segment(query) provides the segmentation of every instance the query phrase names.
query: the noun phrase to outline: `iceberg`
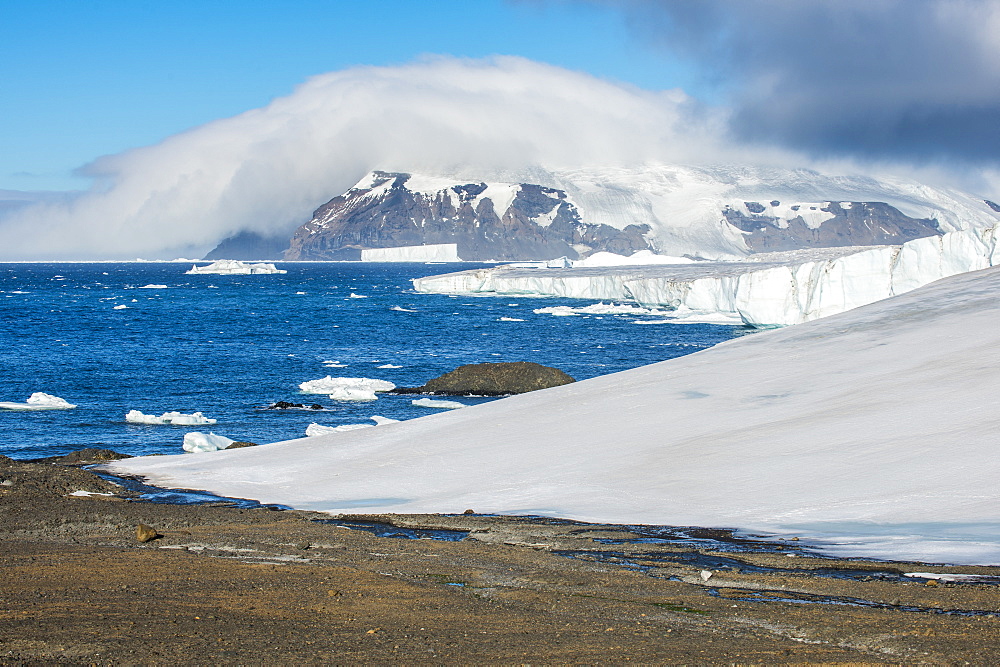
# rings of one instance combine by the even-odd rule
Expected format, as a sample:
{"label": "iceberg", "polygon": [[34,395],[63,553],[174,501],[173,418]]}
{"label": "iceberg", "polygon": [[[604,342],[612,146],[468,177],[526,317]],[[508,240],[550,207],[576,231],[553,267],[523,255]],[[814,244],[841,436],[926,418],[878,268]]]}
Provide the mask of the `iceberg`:
{"label": "iceberg", "polygon": [[438,409],[457,409],[467,407],[467,405],[456,401],[444,400],[439,400],[427,398],[413,399],[410,403],[415,406]]}
{"label": "iceberg", "polygon": [[323,378],[304,382],[299,385],[300,391],[307,394],[333,394],[343,390],[369,393],[384,392],[390,391],[396,388],[395,384],[384,380],[364,378],[333,377],[329,375]]}
{"label": "iceberg", "polygon": [[361,251],[361,262],[461,262],[457,250],[457,244],[451,243],[449,244],[433,244],[384,248],[366,249]]}
{"label": "iceberg", "polygon": [[347,424],[336,426],[328,426],[312,423],[307,427],[305,433],[307,437],[313,437],[323,435],[327,435],[361,429],[393,423],[401,421],[378,415],[375,415],[370,418],[376,424]]}
{"label": "iceberg", "polygon": [[225,449],[235,441],[229,438],[211,433],[206,434],[198,432],[189,432],[184,435],[183,443],[182,447],[184,451],[192,453],[212,452]]}
{"label": "iceberg", "polygon": [[6,410],[25,411],[54,410],[72,409],[78,407],[59,397],[42,392],[33,392],[25,403],[11,402],[0,402],[0,409]]}
{"label": "iceberg", "polygon": [[166,412],[159,416],[145,414],[138,410],[130,410],[125,417],[126,422],[134,424],[157,425],[182,425],[186,426],[199,425],[212,425],[217,423],[217,419],[207,418],[200,412],[195,412],[190,414],[186,414],[175,411]]}
{"label": "iceberg", "polygon": [[193,265],[191,269],[185,273],[191,275],[213,274],[230,275],[275,274],[284,274],[288,271],[279,269],[272,263],[246,263],[242,261],[224,259],[215,261],[206,266]]}
{"label": "iceberg", "polygon": [[996,415],[989,407],[1000,392],[1000,267],[950,277],[907,293],[815,321],[733,339],[697,353],[635,369],[505,398],[466,410],[439,412],[395,426],[283,442],[281,446],[239,449],[224,457],[157,456],[120,460],[105,466],[116,473],[144,475],[154,485],[203,488],[219,494],[331,513],[351,512],[365,499],[384,499],[364,508],[371,513],[459,513],[471,506],[484,513],[545,515],[579,520],[631,524],[731,527],[759,533],[799,537],[835,554],[954,563],[1000,564],[1000,505],[997,501]]}
{"label": "iceberg", "polygon": [[942,278],[1000,264],[1000,246],[997,242],[997,227],[967,229],[915,240],[898,246],[846,247],[813,249],[757,254],[735,261],[704,261],[672,265],[586,267],[567,269],[524,269],[502,266],[413,279],[418,292],[448,294],[534,295],[601,300],[631,301],[645,307],[665,307],[702,315],[722,315],[761,329],[803,323],[905,293]]}

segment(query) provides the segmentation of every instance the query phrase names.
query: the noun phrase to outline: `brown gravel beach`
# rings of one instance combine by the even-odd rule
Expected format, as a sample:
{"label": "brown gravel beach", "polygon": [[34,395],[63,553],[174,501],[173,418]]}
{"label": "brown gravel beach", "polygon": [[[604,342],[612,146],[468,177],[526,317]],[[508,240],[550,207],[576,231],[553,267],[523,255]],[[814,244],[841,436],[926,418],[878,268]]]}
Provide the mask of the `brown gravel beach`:
{"label": "brown gravel beach", "polygon": [[[507,517],[437,515],[353,517],[406,527],[470,531],[461,541],[392,538],[315,520],[331,517],[304,512],[223,506],[183,506],[137,502],[121,489],[81,469],[48,463],[21,463],[0,457],[0,664],[207,664],[454,663],[895,664],[987,664],[1000,662],[1000,567],[935,567],[923,564],[815,558],[792,542],[756,549],[722,531],[695,531],[676,543],[618,542],[640,537],[622,527]],[[960,573],[997,577],[970,584],[900,576],[905,572]],[[137,539],[137,526],[150,526],[158,537],[144,543]],[[69,496],[80,491],[115,495]],[[834,569],[851,575],[829,576]]]}

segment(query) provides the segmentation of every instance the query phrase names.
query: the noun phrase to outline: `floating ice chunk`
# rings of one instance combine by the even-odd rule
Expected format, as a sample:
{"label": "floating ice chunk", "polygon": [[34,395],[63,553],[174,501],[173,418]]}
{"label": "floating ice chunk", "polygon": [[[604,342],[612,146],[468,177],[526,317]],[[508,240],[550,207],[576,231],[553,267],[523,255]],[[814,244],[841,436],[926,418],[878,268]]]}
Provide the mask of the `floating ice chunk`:
{"label": "floating ice chunk", "polygon": [[378,415],[372,415],[371,420],[375,421],[376,425],[383,425],[391,423],[398,423],[400,420],[390,418]]}
{"label": "floating ice chunk", "polygon": [[148,284],[139,287],[138,289],[167,289],[169,286],[162,284]]}
{"label": "floating ice chunk", "polygon": [[498,321],[505,322],[522,322],[526,320],[519,318],[505,317],[501,317]]}
{"label": "floating ice chunk", "polygon": [[322,365],[325,367],[332,368],[346,368],[349,364],[344,364],[337,362],[326,362]]}
{"label": "floating ice chunk", "polygon": [[145,414],[138,410],[130,410],[126,415],[126,422],[136,424],[159,425],[182,425],[186,426],[199,425],[209,425],[216,424],[218,420],[205,417],[201,412],[197,412],[190,414],[186,414],[175,411],[166,412],[159,416]]}
{"label": "floating ice chunk", "polygon": [[354,299],[358,299],[369,298],[365,295],[360,295],[353,292],[351,292],[349,296],[349,298]]}
{"label": "floating ice chunk", "polygon": [[546,307],[532,310],[537,314],[550,314],[556,316],[570,316],[579,314],[590,315],[650,315],[669,316],[674,315],[671,311],[647,308],[628,304],[617,304],[613,302],[607,304],[601,302],[587,306],[581,307],[560,306]]}
{"label": "floating ice chunk", "polygon": [[385,392],[395,389],[395,385],[390,382],[378,379],[362,378],[332,377],[328,375],[324,378],[303,382],[299,386],[302,393],[313,394],[331,394],[340,389],[357,389],[372,392]]}
{"label": "floating ice chunk", "polygon": [[404,308],[400,306],[393,306],[390,310],[396,311],[399,312],[419,312],[415,309],[410,309]]}
{"label": "floating ice chunk", "polygon": [[442,400],[437,400],[428,398],[412,399],[411,404],[415,406],[439,409],[457,409],[467,407],[467,405],[456,401]]}
{"label": "floating ice chunk", "polygon": [[118,310],[127,309],[128,307],[127,305],[121,304],[113,307],[114,310]]}
{"label": "floating ice chunk", "polygon": [[396,369],[401,368],[403,367],[399,365],[389,364],[388,363],[378,366],[377,367],[377,368],[382,369]]}
{"label": "floating ice chunk", "polygon": [[195,265],[185,274],[212,274],[235,275],[266,274],[283,274],[288,271],[277,269],[273,263],[261,263],[251,264],[236,260],[232,260],[222,259],[202,267]]}
{"label": "floating ice chunk", "polygon": [[211,452],[225,449],[235,441],[232,439],[212,433],[189,432],[184,435],[182,448],[186,451],[192,453]]}
{"label": "floating ice chunk", "polygon": [[372,428],[375,426],[368,424],[346,424],[332,427],[322,425],[315,423],[310,423],[305,432],[307,437],[326,435],[367,428]]}
{"label": "floating ice chunk", "polygon": [[[367,424],[346,424],[333,427],[321,425],[316,423],[311,423],[306,430],[306,436],[311,437],[321,435],[325,435],[373,427],[373,425]],[[374,421],[376,426],[399,422],[400,420],[393,419],[378,415],[373,415],[370,420]]]}
{"label": "floating ice chunk", "polygon": [[361,402],[378,400],[375,391],[369,389],[357,387],[339,387],[329,394],[329,398],[338,401],[356,401]]}
{"label": "floating ice chunk", "polygon": [[25,403],[9,402],[0,402],[0,409],[9,410],[28,411],[70,409],[78,407],[68,402],[62,398],[42,392],[33,392]]}

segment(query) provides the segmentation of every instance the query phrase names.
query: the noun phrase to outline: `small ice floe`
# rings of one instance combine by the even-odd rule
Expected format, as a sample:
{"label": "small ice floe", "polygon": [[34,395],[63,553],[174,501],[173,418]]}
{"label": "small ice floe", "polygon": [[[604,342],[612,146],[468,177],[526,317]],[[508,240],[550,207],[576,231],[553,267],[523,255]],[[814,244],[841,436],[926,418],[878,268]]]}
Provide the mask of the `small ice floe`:
{"label": "small ice floe", "polygon": [[393,419],[378,415],[375,415],[370,418],[376,424],[347,424],[336,426],[326,426],[315,423],[311,423],[306,429],[306,437],[312,437],[322,435],[327,435],[366,428],[370,428],[400,421],[400,420]]}
{"label": "small ice floe", "polygon": [[428,398],[412,399],[411,404],[415,406],[422,407],[440,409],[457,409],[467,407],[467,405],[456,401],[442,400],[437,400]]}
{"label": "small ice floe", "polygon": [[369,298],[365,295],[360,295],[353,292],[351,292],[348,298],[353,299],[358,299]]}
{"label": "small ice floe", "polygon": [[118,304],[120,305],[116,305],[112,308],[115,310],[121,310],[129,308],[127,307],[129,306],[122,304]]}
{"label": "small ice floe", "polygon": [[168,289],[168,286],[164,284],[149,284],[138,287],[138,289]]}
{"label": "small ice floe", "polygon": [[377,366],[378,369],[397,369],[402,368],[402,366],[387,363]]}
{"label": "small ice floe", "polygon": [[516,318],[508,317],[504,316],[499,318],[499,321],[504,322],[524,322],[525,320],[520,318]]}
{"label": "small ice floe", "polygon": [[304,295],[307,293],[303,291],[298,291],[294,293],[297,295]]}
{"label": "small ice floe", "polygon": [[184,435],[183,443],[182,447],[184,451],[195,453],[212,452],[225,449],[235,441],[229,438],[211,433],[189,432]]}
{"label": "small ice floe", "polygon": [[415,309],[410,309],[404,308],[400,306],[394,306],[389,310],[400,312],[419,312]]}
{"label": "small ice floe", "polygon": [[328,394],[331,399],[341,401],[367,401],[376,400],[376,393],[394,390],[396,385],[388,381],[366,378],[327,377],[299,384],[300,392],[310,394]]}
{"label": "small ice floe", "polygon": [[48,410],[59,410],[76,408],[77,406],[59,397],[42,392],[33,392],[25,403],[9,402],[0,402],[0,409],[7,410],[27,411]]}
{"label": "small ice floe", "polygon": [[323,364],[324,367],[333,368],[346,368],[349,364],[343,364],[338,361],[324,361]]}
{"label": "small ice floe", "polygon": [[192,265],[192,269],[184,273],[191,275],[209,274],[232,275],[283,274],[288,272],[287,271],[279,269],[272,263],[247,263],[237,260],[232,260],[222,259],[205,266]]}
{"label": "small ice floe", "polygon": [[125,417],[126,422],[134,424],[159,425],[182,425],[186,426],[199,425],[209,425],[216,424],[218,420],[206,417],[200,412],[196,412],[189,414],[182,413],[175,411],[166,412],[159,416],[145,414],[138,410],[130,410]]}
{"label": "small ice floe", "polygon": [[532,310],[536,314],[550,314],[556,316],[589,315],[649,315],[670,316],[673,312],[664,310],[645,308],[628,304],[617,304],[613,302],[607,304],[601,302],[587,306],[581,307],[560,306],[546,307]]}

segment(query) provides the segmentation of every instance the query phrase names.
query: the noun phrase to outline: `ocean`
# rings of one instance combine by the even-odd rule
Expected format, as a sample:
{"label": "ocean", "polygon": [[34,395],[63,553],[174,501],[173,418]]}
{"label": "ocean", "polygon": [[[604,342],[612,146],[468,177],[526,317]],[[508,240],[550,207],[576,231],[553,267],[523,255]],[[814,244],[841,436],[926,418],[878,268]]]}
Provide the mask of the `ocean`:
{"label": "ocean", "polygon": [[[435,412],[411,403],[415,396],[381,394],[375,402],[347,402],[299,392],[300,383],[329,376],[387,380],[399,386],[415,386],[466,363],[528,360],[561,369],[580,380],[682,356],[749,332],[748,328],[727,325],[656,323],[655,317],[632,314],[578,314],[562,317],[533,310],[553,306],[582,307],[594,302],[560,298],[446,296],[415,293],[410,281],[417,277],[477,267],[473,264],[282,263],[283,275],[185,275],[190,263],[0,263],[0,401],[23,402],[35,391],[56,395],[79,407],[70,410],[0,411],[0,454],[20,459],[58,455],[86,447],[102,447],[133,455],[179,453],[185,432],[212,432],[238,440],[266,443],[302,437],[310,423],[332,426],[367,423],[374,414],[405,421]],[[168,411],[199,412],[218,421],[211,426],[136,425],[124,421],[129,410],[158,415]],[[266,409],[277,401],[322,405],[322,410]],[[458,398],[470,405],[497,398]]]}

